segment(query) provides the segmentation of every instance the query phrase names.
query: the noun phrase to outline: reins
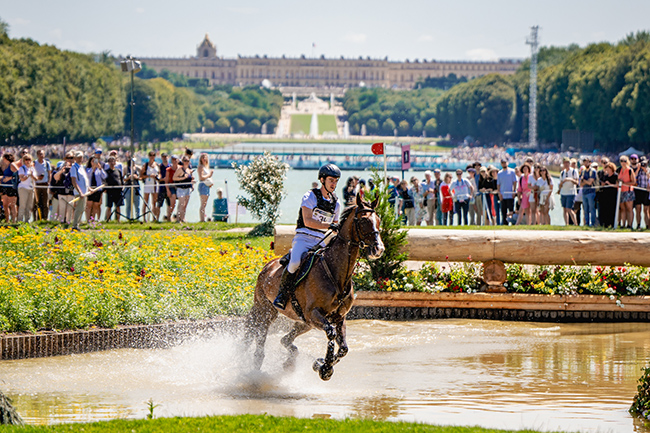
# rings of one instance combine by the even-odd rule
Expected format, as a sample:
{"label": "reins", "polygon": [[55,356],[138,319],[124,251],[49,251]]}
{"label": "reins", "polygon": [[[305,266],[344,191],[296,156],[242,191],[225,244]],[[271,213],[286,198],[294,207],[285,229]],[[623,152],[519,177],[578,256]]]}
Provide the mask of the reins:
{"label": "reins", "polygon": [[[367,247],[361,235],[362,233],[358,225],[359,221],[358,216],[364,213],[375,213],[375,210],[371,208],[360,208],[356,207],[353,222],[353,227],[357,241],[344,238],[340,233],[335,237],[348,245],[348,252],[346,276],[341,292],[338,292],[337,298],[340,305],[350,292],[347,289],[351,281],[353,272],[350,271],[354,269],[359,259],[358,255],[353,264],[351,259],[352,255],[352,247],[359,249],[363,249]],[[337,286],[337,282],[334,277],[323,255],[320,261],[328,277],[335,286]],[[371,234],[379,234],[378,230],[373,230]]]}

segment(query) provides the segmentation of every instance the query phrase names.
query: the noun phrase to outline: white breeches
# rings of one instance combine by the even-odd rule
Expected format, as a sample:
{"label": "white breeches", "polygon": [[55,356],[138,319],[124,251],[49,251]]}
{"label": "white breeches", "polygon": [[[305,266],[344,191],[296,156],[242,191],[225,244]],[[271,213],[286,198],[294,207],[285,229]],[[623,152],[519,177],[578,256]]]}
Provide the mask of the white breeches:
{"label": "white breeches", "polygon": [[286,269],[291,273],[295,273],[298,269],[300,265],[302,255],[310,249],[321,241],[321,239],[313,236],[300,233],[298,233],[293,237],[292,247],[290,253],[290,261]]}

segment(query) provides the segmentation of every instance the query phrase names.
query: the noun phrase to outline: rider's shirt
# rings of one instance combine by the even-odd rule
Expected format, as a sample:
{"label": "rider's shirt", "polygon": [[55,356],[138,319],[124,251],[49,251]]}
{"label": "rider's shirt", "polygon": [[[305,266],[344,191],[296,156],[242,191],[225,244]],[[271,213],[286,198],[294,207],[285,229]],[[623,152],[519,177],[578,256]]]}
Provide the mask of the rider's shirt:
{"label": "rider's shirt", "polygon": [[331,201],[322,196],[321,190],[317,188],[309,191],[303,196],[298,220],[296,233],[300,233],[310,235],[322,239],[326,231],[323,231],[306,227],[302,215],[302,207],[306,207],[312,210],[313,217],[318,220],[327,224],[338,222],[340,213],[341,204],[332,193]]}

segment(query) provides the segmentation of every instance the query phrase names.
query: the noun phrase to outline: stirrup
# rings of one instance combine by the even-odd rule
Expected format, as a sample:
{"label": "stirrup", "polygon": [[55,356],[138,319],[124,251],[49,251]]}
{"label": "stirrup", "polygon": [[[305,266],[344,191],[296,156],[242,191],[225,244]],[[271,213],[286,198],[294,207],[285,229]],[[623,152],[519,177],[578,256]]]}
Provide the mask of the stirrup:
{"label": "stirrup", "polygon": [[290,292],[294,287],[294,281],[296,274],[292,274],[285,268],[282,275],[278,294],[272,304],[277,308],[282,310],[286,309],[287,304]]}

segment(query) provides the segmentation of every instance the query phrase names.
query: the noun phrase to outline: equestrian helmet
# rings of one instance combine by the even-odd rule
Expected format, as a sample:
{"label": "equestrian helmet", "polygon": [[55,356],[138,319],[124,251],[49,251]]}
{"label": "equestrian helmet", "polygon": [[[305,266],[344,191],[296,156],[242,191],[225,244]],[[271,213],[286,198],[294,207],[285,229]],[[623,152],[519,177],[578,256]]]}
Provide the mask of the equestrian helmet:
{"label": "equestrian helmet", "polygon": [[341,176],[341,172],[339,168],[334,164],[328,163],[330,164],[323,165],[319,170],[318,175],[318,179],[323,179],[329,177],[340,178]]}

